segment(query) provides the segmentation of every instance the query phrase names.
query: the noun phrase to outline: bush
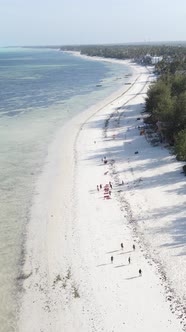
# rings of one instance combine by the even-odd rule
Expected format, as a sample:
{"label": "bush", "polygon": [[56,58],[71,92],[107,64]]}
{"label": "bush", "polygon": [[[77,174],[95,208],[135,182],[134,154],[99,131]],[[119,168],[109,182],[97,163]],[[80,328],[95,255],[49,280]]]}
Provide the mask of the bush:
{"label": "bush", "polygon": [[182,161],[186,161],[186,129],[181,131],[180,131],[177,136],[176,138],[175,147],[176,156],[177,160]]}

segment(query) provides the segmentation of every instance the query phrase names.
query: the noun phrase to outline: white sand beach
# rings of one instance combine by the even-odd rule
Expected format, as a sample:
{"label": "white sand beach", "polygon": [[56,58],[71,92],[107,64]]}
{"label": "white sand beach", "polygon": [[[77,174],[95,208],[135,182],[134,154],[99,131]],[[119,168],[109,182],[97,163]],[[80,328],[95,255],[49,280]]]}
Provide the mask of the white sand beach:
{"label": "white sand beach", "polygon": [[[152,146],[149,135],[140,135],[140,128],[143,124],[143,107],[147,89],[154,76],[151,70],[131,63],[134,72],[130,83],[104,101],[86,111],[69,122],[58,135],[49,150],[47,163],[37,186],[37,194],[27,231],[28,235],[23,281],[22,305],[20,309],[19,332],[88,332],[92,331],[119,332],[156,332],[177,332],[186,331],[186,229],[185,210],[186,196],[185,177],[181,172],[183,167],[163,144]],[[104,186],[110,182],[112,186],[110,199],[106,198]],[[102,188],[98,191],[96,186],[102,184]],[[103,163],[106,156],[107,163]]]}

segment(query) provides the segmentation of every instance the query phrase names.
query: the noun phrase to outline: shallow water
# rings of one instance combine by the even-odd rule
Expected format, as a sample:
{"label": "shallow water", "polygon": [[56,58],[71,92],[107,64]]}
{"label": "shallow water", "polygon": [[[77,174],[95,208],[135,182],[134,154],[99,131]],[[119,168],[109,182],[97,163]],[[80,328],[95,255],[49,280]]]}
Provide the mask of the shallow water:
{"label": "shallow water", "polygon": [[18,307],[18,278],[20,274],[23,255],[23,246],[26,224],[29,220],[29,215],[34,193],[35,183],[39,176],[46,158],[49,145],[62,125],[75,115],[101,100],[120,87],[128,79],[124,76],[130,73],[129,69],[123,65],[104,63],[86,60],[56,51],[50,50],[10,49],[1,49],[0,54],[0,170],[0,201],[1,205],[0,214],[0,294],[1,301],[0,308],[0,331],[7,332],[16,331],[16,320]]}

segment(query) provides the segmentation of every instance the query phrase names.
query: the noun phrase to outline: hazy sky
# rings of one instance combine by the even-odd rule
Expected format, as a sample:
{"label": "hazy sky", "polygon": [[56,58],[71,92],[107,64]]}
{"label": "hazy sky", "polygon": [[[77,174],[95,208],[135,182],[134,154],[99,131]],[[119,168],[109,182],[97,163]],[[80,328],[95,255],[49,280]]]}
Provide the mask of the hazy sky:
{"label": "hazy sky", "polygon": [[91,44],[98,43],[118,43],[137,42],[186,40],[186,0],[0,0],[0,46],[41,45]]}

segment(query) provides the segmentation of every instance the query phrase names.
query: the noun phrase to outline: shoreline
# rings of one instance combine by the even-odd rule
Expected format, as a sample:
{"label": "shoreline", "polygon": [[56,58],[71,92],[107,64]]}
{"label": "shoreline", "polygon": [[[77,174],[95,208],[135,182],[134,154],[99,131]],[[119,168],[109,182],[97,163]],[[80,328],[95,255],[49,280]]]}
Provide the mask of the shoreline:
{"label": "shoreline", "polygon": [[[49,158],[38,184],[38,193],[33,209],[31,221],[28,227],[27,256],[24,268],[25,278],[23,285],[25,292],[23,300],[19,325],[19,331],[35,332],[42,331],[58,331],[63,330],[67,332],[101,330],[110,331],[111,325],[117,332],[121,331],[124,325],[128,326],[128,331],[136,330],[135,321],[134,326],[130,318],[130,311],[135,309],[129,305],[129,313],[125,312],[126,300],[119,299],[120,309],[117,304],[119,294],[114,286],[113,305],[109,304],[109,291],[104,291],[100,285],[107,284],[107,288],[112,287],[103,269],[106,257],[100,252],[111,251],[119,246],[118,241],[125,239],[126,246],[130,247],[130,241],[133,236],[126,217],[122,223],[123,213],[118,206],[117,187],[117,177],[114,181],[113,165],[108,168],[108,178],[115,183],[115,195],[110,202],[103,202],[101,193],[96,193],[96,184],[103,182],[103,169],[100,165],[100,161],[105,154],[111,159],[114,150],[121,134],[119,126],[116,131],[112,114],[114,109],[118,108],[119,118],[121,124],[124,111],[120,109],[125,105],[129,108],[135,98],[141,98],[141,94],[146,91],[148,74],[145,68],[133,65],[136,74],[131,77],[135,82],[129,87],[124,87],[102,102],[77,116],[64,126],[61,132],[59,132],[49,151]],[[154,318],[154,323],[165,331],[180,331],[176,320],[169,313],[169,307],[161,294],[161,285],[157,284],[157,277],[152,274],[153,268],[146,266],[142,252],[137,252],[138,256],[156,286],[152,293],[155,303],[152,309],[160,315],[160,319]],[[110,119],[106,137],[102,136],[103,125],[106,119]],[[110,314],[116,305],[119,313],[119,318],[111,319]],[[146,295],[146,290],[140,280],[136,279],[136,283]],[[147,331],[151,325],[148,320],[143,323],[143,331]],[[123,277],[121,269],[117,269],[118,271],[116,283]],[[146,312],[142,313],[138,300],[137,302],[139,314],[144,319]],[[113,210],[118,224],[115,226],[112,222]],[[123,309],[128,322],[123,323]],[[119,292],[127,291],[120,286]],[[117,137],[116,141],[111,138],[113,134]],[[113,239],[112,230],[113,230],[117,239]],[[129,133],[134,129],[128,125]],[[113,274],[113,268],[110,272],[113,278],[116,278]],[[47,183],[47,187],[43,188],[42,183]],[[107,207],[108,211],[105,210],[105,204],[110,203]],[[129,294],[125,293],[125,297],[129,300]],[[100,270],[94,267],[100,264]],[[160,310],[155,306],[160,303]],[[124,226],[126,234],[122,232]],[[115,161],[122,158],[118,156]],[[102,297],[104,302],[100,303]],[[146,80],[145,85],[142,79]],[[138,101],[138,108],[141,107]],[[142,296],[142,292],[137,295]],[[91,310],[87,310],[87,305]],[[65,141],[61,138],[65,137]]]}
{"label": "shoreline", "polygon": [[66,53],[74,56],[79,57],[83,59],[86,59],[90,61],[90,60],[95,61],[107,62],[116,63],[127,65],[132,65],[132,63],[136,65],[138,64],[136,64],[130,60],[122,60],[114,58],[103,58],[96,56],[88,56],[84,54],[82,54],[78,51],[63,51],[61,52]]}
{"label": "shoreline", "polygon": [[[60,202],[58,202],[59,205],[57,218],[60,218],[62,213],[66,214],[66,207],[71,205],[71,193],[73,190],[73,184],[68,182],[68,178],[73,178],[74,162],[74,152],[70,153],[74,150],[74,145],[83,125],[95,114],[118,98],[132,87],[124,86],[123,87],[114,92],[109,96],[76,116],[65,124],[57,134],[55,139],[49,147],[48,158],[47,158],[41,175],[36,185],[36,191],[37,195],[35,198],[32,206],[30,222],[27,226],[27,237],[25,251],[25,261],[23,271],[21,275],[22,279],[23,289],[29,290],[29,288],[33,286],[34,281],[32,279],[34,274],[38,271],[40,263],[45,256],[44,251],[46,248],[42,247],[42,242],[46,244],[47,236],[45,227],[51,228],[51,221],[48,217],[46,222],[40,210],[47,202],[50,206],[50,195],[46,197],[47,190],[51,190],[45,187],[46,193],[43,192],[43,183],[47,183],[47,187],[54,186],[54,192],[58,191],[58,196],[64,203],[61,212]],[[20,317],[24,316],[23,312],[25,307],[29,308],[28,304],[33,302],[31,298],[33,294],[25,294],[29,296],[27,300],[23,295],[23,303],[21,303],[21,313]],[[67,181],[63,183],[63,187],[66,187],[66,191],[59,188],[57,176],[62,176],[62,183],[66,179]],[[37,227],[38,220],[43,221],[43,229],[39,229],[40,233],[35,240],[35,235],[38,231],[38,226]],[[19,321],[19,327],[22,332],[22,323],[23,325],[23,330],[25,329],[24,325],[27,320],[26,316]],[[59,141],[62,141],[61,150],[65,151],[65,155],[60,156],[59,145]],[[61,226],[58,219],[58,225],[54,231],[58,232]],[[63,167],[68,159],[68,168]],[[56,170],[61,167],[59,174],[55,174]],[[46,269],[46,265],[42,266],[43,274]],[[47,178],[56,179],[50,183]],[[41,256],[38,257],[38,251],[41,251]],[[33,265],[35,265],[35,273],[33,270]],[[65,142],[68,141],[68,149]],[[49,215],[53,217],[53,212]],[[70,214],[67,219],[70,220]],[[64,232],[63,228],[60,232]],[[43,199],[43,202],[38,200]],[[68,222],[66,220],[65,226]],[[55,197],[57,196],[55,192]]]}

